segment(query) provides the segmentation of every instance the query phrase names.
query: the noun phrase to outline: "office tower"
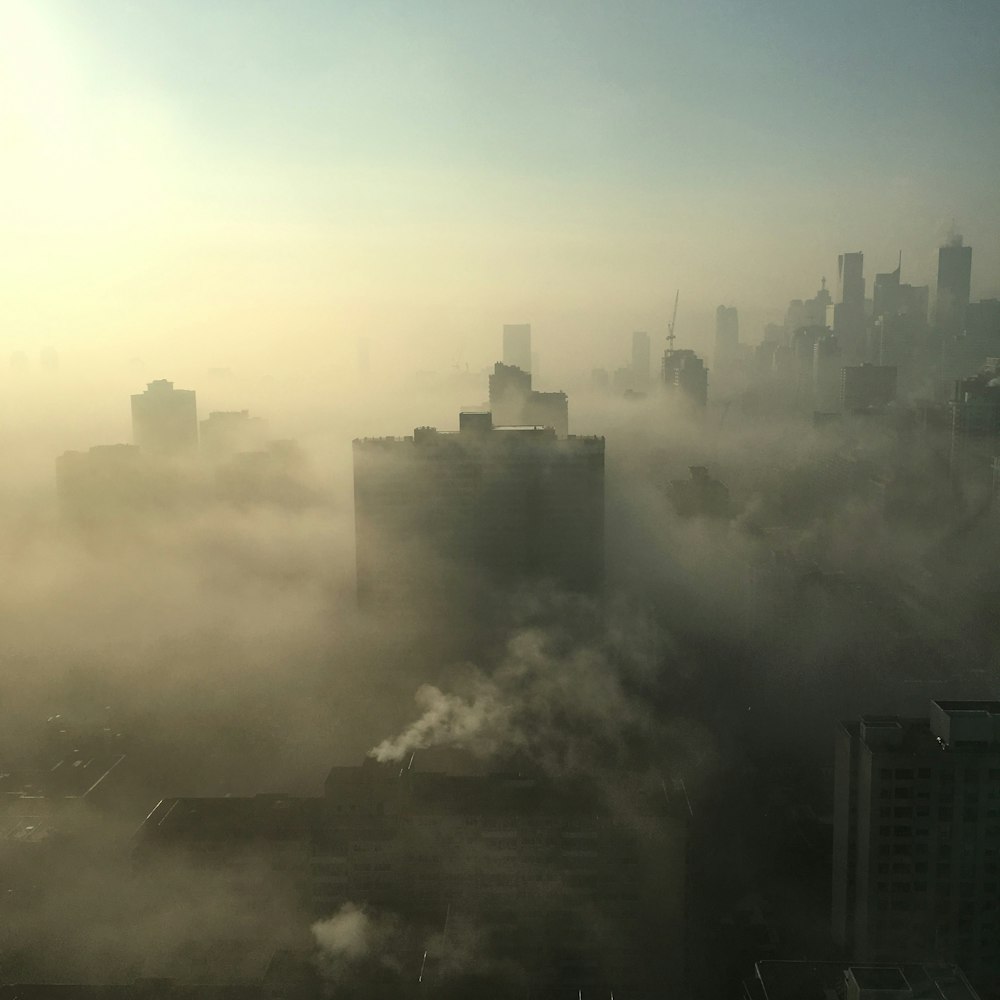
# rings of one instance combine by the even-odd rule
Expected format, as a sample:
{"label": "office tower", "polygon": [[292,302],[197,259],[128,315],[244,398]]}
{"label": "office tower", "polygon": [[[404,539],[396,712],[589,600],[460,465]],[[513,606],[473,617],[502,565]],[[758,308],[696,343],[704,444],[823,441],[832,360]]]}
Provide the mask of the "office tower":
{"label": "office tower", "polygon": [[198,448],[198,424],[195,392],[191,390],[177,390],[168,380],[156,380],[148,384],[145,392],[131,395],[131,406],[134,443],[144,452],[165,457],[178,457],[193,454]]}
{"label": "office tower", "polygon": [[840,294],[840,301],[833,306],[833,331],[837,334],[844,357],[850,364],[866,360],[865,339],[865,281],[863,275],[863,252],[855,252],[838,255],[838,271]]}
{"label": "office tower", "polygon": [[531,324],[505,324],[503,328],[503,364],[519,368],[524,372],[528,373],[532,371]]}
{"label": "office tower", "polygon": [[489,379],[490,408],[495,426],[528,426],[551,427],[560,438],[568,435],[568,398],[564,392],[539,392],[532,389],[532,375],[518,368],[497,362]]}
{"label": "office tower", "polygon": [[983,479],[987,474],[991,458],[1000,451],[1000,377],[987,371],[975,377],[956,381],[953,397],[949,403],[951,418],[950,466],[954,473]]}
{"label": "office tower", "polygon": [[210,411],[208,418],[200,422],[200,434],[201,452],[207,458],[217,461],[229,458],[238,453],[261,451],[265,445],[267,431],[266,422],[259,418],[251,418],[247,409],[239,411]]}
{"label": "office tower", "polygon": [[857,962],[926,961],[928,957],[961,965],[975,985],[990,992],[1000,986],[1000,702],[933,701],[928,718],[871,716],[840,724],[836,738],[834,824],[833,934]]}
{"label": "office tower", "polygon": [[697,408],[707,407],[708,386],[708,372],[702,359],[689,349],[669,349],[664,353],[661,369],[661,376],[664,387],[672,397]]}
{"label": "office tower", "polygon": [[857,413],[881,411],[896,398],[897,370],[894,366],[866,364],[843,367],[840,372],[840,405],[847,412]]}
{"label": "office tower", "polygon": [[632,381],[631,389],[642,392],[648,388],[650,377],[650,366],[651,362],[650,339],[648,333],[641,331],[635,331],[632,335],[631,367]]}
{"label": "office tower", "polygon": [[739,348],[739,334],[738,313],[736,307],[727,307],[720,305],[716,311],[715,350],[714,357],[716,366],[726,366],[736,360]]}
{"label": "office tower", "polygon": [[841,354],[838,337],[825,330],[816,338],[813,348],[813,411],[828,414],[839,409],[840,391]]}
{"label": "office tower", "polygon": [[881,316],[896,316],[900,310],[900,297],[901,259],[900,255],[899,264],[893,272],[885,273],[876,273],[873,288],[873,316],[877,318]]}
{"label": "office tower", "polygon": [[412,437],[355,440],[354,469],[358,588],[361,603],[396,598],[409,601],[457,594],[472,597],[472,584],[502,588],[547,579],[571,591],[594,593],[602,589],[604,566],[604,438],[558,437],[550,427],[494,427],[490,413],[462,413],[459,433],[440,433],[434,428],[416,428]]}
{"label": "office tower", "polygon": [[972,247],[964,246],[961,235],[955,235],[946,246],[939,247],[939,253],[935,313],[935,325],[938,331],[948,337],[959,337],[965,330],[966,312],[970,298]]}

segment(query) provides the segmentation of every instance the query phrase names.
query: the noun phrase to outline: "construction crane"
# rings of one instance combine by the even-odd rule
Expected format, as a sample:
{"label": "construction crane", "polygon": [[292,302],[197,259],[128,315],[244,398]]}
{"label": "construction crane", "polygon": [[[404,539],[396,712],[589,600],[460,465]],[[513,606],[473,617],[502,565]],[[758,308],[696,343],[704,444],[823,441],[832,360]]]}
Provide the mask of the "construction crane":
{"label": "construction crane", "polygon": [[674,332],[679,298],[679,288],[676,293],[672,317],[668,325],[668,333],[666,339],[668,343],[668,351],[672,351],[676,337]]}

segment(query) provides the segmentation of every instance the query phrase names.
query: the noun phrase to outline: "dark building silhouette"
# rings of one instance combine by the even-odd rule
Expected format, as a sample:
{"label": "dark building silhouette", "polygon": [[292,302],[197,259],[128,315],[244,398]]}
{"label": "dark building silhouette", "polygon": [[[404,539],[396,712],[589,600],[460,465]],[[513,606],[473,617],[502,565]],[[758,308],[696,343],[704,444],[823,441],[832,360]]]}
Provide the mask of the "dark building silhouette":
{"label": "dark building silhouette", "polygon": [[508,366],[517,367],[527,374],[532,371],[531,324],[505,324],[503,328],[503,363]]}
{"label": "dark building silhouette", "polygon": [[412,437],[355,440],[354,469],[358,588],[360,601],[406,595],[411,599],[462,590],[468,598],[470,579],[501,586],[548,579],[577,592],[596,592],[602,587],[604,560],[604,438],[558,437],[550,427],[494,427],[490,413],[462,413],[459,433],[440,433],[434,428],[416,428]]}
{"label": "dark building silhouette", "polygon": [[953,397],[949,404],[951,424],[950,465],[954,473],[984,479],[988,474],[990,461],[1000,448],[1000,376],[992,372],[985,372],[973,378],[956,381]]}
{"label": "dark building silhouette", "polygon": [[145,392],[131,396],[133,441],[143,452],[164,457],[180,457],[194,454],[198,447],[198,424],[195,391],[175,389],[172,382],[165,380],[156,380],[148,384]]}
{"label": "dark building silhouette", "polygon": [[520,995],[606,995],[653,997],[680,986],[686,828],[682,801],[675,804],[659,782],[628,772],[614,772],[607,792],[591,779],[551,779],[521,767],[481,775],[421,771],[410,754],[382,765],[369,758],[361,767],[335,767],[329,773],[322,798],[257,797],[163,800],[149,815],[135,839],[135,863],[138,873],[180,857],[187,863],[234,874],[250,907],[281,886],[299,903],[302,923],[332,915],[349,903],[376,917],[389,917],[420,943],[434,935],[446,951],[449,934],[473,927],[478,935],[476,963],[484,967],[503,963],[520,971]]}
{"label": "dark building silhouette", "polygon": [[960,964],[978,987],[990,993],[1000,985],[1000,702],[933,701],[928,719],[872,716],[841,724],[836,737],[833,896],[833,936],[859,962],[940,960]]}
{"label": "dark building silhouette", "polygon": [[857,366],[848,366],[841,369],[840,392],[840,402],[843,409],[848,412],[872,412],[882,410],[896,399],[897,369],[893,366],[884,366],[865,363]]}
{"label": "dark building silhouette", "polygon": [[635,331],[632,335],[631,366],[632,384],[628,387],[635,391],[642,392],[646,391],[649,385],[651,369],[651,351],[649,334],[644,331]]}
{"label": "dark building silhouette", "polygon": [[838,271],[840,300],[833,308],[833,331],[838,336],[844,356],[851,362],[865,360],[865,280],[863,276],[863,252],[855,252],[838,255]]}
{"label": "dark building silhouette", "polygon": [[719,305],[716,312],[715,347],[714,359],[716,367],[730,365],[737,359],[739,352],[739,331],[738,312],[735,307],[728,307]]}
{"label": "dark building silhouette", "polygon": [[671,482],[669,496],[676,512],[683,517],[701,516],[726,518],[732,515],[732,506],[729,491],[724,484],[710,476],[707,468],[703,466],[691,466],[689,480],[676,480]]}
{"label": "dark building silhouette", "polygon": [[495,426],[535,426],[552,428],[560,438],[568,435],[568,398],[564,392],[540,392],[532,389],[532,375],[527,371],[498,362],[489,378],[489,390],[490,408]]}
{"label": "dark building silhouette", "polygon": [[956,235],[944,246],[939,249],[935,312],[935,325],[938,331],[948,337],[957,337],[965,333],[966,312],[970,299],[972,248],[963,245],[962,236]]}
{"label": "dark building silhouette", "polygon": [[664,353],[661,369],[662,382],[667,391],[676,398],[698,408],[707,407],[708,391],[708,371],[702,359],[689,349],[670,349]]}

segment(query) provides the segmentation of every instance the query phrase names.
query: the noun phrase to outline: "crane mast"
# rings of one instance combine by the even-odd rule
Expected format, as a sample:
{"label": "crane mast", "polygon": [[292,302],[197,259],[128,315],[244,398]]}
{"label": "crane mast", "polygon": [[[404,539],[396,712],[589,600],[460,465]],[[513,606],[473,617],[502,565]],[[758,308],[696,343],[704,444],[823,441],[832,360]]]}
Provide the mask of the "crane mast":
{"label": "crane mast", "polygon": [[675,296],[672,317],[668,325],[668,333],[666,339],[668,343],[668,351],[674,350],[674,342],[676,339],[675,332],[675,325],[677,313],[679,297],[679,288]]}

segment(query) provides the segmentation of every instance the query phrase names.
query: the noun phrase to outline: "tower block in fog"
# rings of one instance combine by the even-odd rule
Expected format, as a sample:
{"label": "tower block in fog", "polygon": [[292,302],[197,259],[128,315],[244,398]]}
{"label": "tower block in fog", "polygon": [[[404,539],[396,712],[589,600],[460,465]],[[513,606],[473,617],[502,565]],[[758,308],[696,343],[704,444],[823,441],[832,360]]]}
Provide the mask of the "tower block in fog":
{"label": "tower block in fog", "polygon": [[935,324],[939,332],[951,337],[959,336],[965,331],[966,315],[970,300],[972,256],[972,247],[963,245],[962,236],[956,235],[944,246],[939,249],[935,310]]}
{"label": "tower block in fog", "polygon": [[545,579],[574,592],[595,593],[602,587],[604,570],[604,438],[593,437],[559,438],[550,427],[494,427],[490,412],[463,412],[458,433],[441,433],[432,427],[416,428],[412,437],[355,440],[354,471],[358,593],[362,604],[401,600],[411,604],[423,598],[468,596],[479,586],[502,588]]}
{"label": "tower block in fog", "polygon": [[566,437],[568,433],[568,396],[563,392],[541,392],[532,389],[532,376],[527,371],[498,362],[489,378],[490,413],[496,426],[531,426],[552,428],[559,437]]}
{"label": "tower block in fog", "polygon": [[516,367],[527,373],[531,373],[532,367],[531,324],[505,324],[503,328],[503,363],[508,366]]}
{"label": "tower block in fog", "polygon": [[992,997],[1000,981],[1000,703],[989,701],[933,701],[927,719],[872,715],[841,724],[836,737],[834,822],[833,935],[860,962],[916,960],[927,957],[961,964],[976,985],[986,984]]}
{"label": "tower block in fog", "polygon": [[708,369],[704,366],[704,361],[691,350],[687,349],[676,350],[668,348],[663,357],[661,373],[663,383],[667,391],[678,398],[698,408],[707,407],[708,389]]}
{"label": "tower block in fog", "polygon": [[145,392],[131,395],[131,408],[134,443],[144,452],[161,456],[176,457],[193,454],[197,451],[199,438],[195,390],[176,390],[172,382],[165,380],[156,380],[148,384]]}

